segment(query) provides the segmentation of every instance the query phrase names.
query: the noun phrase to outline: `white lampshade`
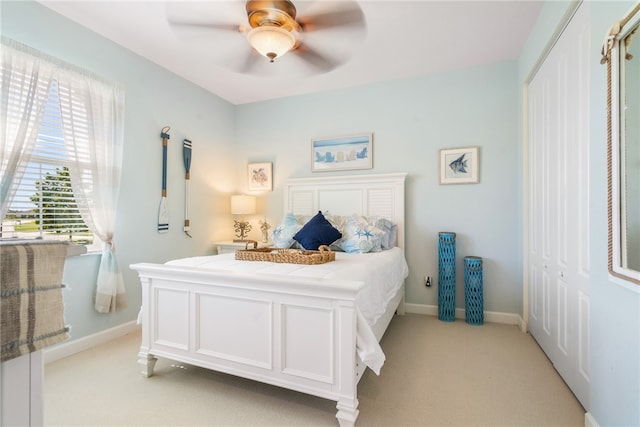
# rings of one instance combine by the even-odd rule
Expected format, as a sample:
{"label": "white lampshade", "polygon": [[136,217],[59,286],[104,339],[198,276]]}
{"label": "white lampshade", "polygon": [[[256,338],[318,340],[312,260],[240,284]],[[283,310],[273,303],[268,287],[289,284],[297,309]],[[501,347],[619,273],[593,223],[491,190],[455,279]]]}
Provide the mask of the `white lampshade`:
{"label": "white lampshade", "polygon": [[294,36],[291,32],[279,27],[273,26],[260,26],[252,29],[247,35],[248,42],[252,47],[262,55],[268,58],[273,62],[275,58],[283,55],[294,47],[296,40]]}
{"label": "white lampshade", "polygon": [[254,214],[256,211],[256,199],[254,196],[244,195],[232,195],[231,198],[231,213],[235,215],[241,215]]}

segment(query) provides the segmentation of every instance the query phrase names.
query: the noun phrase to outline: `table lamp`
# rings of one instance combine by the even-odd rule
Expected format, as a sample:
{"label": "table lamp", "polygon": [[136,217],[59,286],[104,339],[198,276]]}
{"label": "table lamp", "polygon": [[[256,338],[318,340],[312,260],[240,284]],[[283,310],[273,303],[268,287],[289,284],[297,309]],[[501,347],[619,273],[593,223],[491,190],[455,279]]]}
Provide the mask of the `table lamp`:
{"label": "table lamp", "polygon": [[234,229],[237,238],[233,242],[245,242],[248,233],[252,228],[248,221],[244,221],[243,215],[255,214],[256,210],[256,199],[254,196],[244,195],[231,195],[231,214],[240,216],[240,219],[234,220]]}

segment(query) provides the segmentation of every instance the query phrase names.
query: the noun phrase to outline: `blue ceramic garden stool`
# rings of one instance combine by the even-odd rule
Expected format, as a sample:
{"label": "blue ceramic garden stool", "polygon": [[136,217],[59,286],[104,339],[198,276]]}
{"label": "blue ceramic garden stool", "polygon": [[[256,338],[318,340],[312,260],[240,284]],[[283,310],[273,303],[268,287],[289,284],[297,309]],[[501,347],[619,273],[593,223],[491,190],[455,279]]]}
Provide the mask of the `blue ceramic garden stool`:
{"label": "blue ceramic garden stool", "polygon": [[438,278],[438,320],[451,322],[455,320],[455,305],[456,277],[455,258],[456,246],[455,244],[456,234],[451,232],[439,232],[439,238],[438,253],[439,257]]}
{"label": "blue ceramic garden stool", "polygon": [[474,325],[482,325],[484,320],[483,309],[483,275],[482,258],[474,256],[469,256],[464,258],[465,298],[465,303],[466,323]]}

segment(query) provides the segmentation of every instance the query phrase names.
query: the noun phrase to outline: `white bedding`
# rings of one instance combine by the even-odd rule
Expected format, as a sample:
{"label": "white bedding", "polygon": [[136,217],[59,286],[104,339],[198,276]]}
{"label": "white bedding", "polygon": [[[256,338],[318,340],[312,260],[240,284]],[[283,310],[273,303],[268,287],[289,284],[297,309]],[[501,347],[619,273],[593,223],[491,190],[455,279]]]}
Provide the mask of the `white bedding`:
{"label": "white bedding", "polygon": [[378,375],[385,358],[371,328],[384,313],[388,305],[408,275],[408,267],[402,250],[396,247],[386,251],[363,254],[349,254],[336,251],[336,261],[317,265],[307,265],[235,260],[235,254],[228,254],[187,258],[169,261],[165,264],[223,271],[231,271],[264,275],[281,275],[323,279],[336,279],[362,282],[356,301],[358,317],[357,350],[361,360]]}

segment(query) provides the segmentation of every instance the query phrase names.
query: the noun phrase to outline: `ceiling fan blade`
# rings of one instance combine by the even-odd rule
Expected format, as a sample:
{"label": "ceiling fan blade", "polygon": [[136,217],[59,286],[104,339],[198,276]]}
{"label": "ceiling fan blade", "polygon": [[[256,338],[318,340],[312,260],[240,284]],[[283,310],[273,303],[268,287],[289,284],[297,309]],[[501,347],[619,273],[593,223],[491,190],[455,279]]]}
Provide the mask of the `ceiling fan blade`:
{"label": "ceiling fan blade", "polygon": [[169,1],[165,2],[165,16],[168,24],[180,30],[191,28],[197,29],[230,31],[238,31],[239,26],[238,24],[246,22],[246,15],[241,7],[230,7],[228,2]]}
{"label": "ceiling fan blade", "polygon": [[186,21],[168,20],[169,24],[173,26],[198,28],[214,30],[231,31],[240,32],[244,32],[245,28],[241,25],[235,24],[220,23],[216,23],[197,21]]}
{"label": "ceiling fan blade", "polygon": [[302,43],[298,48],[291,52],[314,67],[318,72],[328,72],[336,68],[342,64],[341,62],[321,54],[316,50],[312,48],[307,44]]}
{"label": "ceiling fan blade", "polygon": [[[298,22],[303,31],[313,31],[331,28],[348,26],[353,29],[360,29],[366,26],[364,15],[360,7],[356,4],[345,4],[336,2],[331,11],[325,12],[320,12],[303,16],[298,18]],[[334,5],[333,1],[328,3]]]}

